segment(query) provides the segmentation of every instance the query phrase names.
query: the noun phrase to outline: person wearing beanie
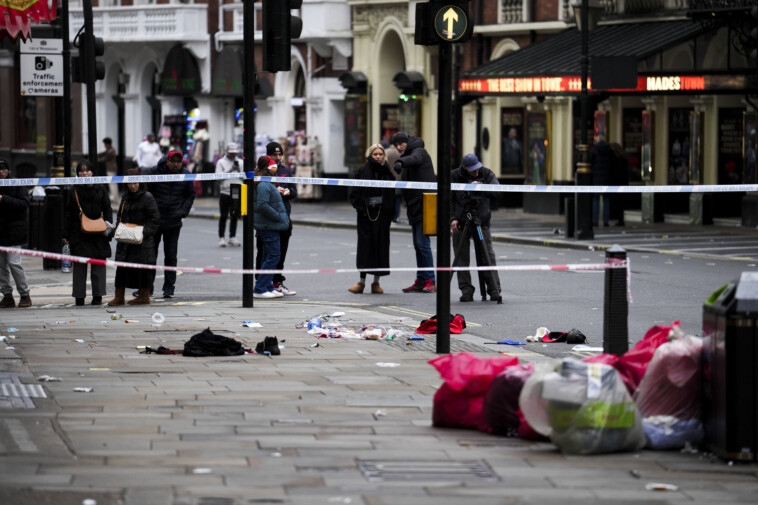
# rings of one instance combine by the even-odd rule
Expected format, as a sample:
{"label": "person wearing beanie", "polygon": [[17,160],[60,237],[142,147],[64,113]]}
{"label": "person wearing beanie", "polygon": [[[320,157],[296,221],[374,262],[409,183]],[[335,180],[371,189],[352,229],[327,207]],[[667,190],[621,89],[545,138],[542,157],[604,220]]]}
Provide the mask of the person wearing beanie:
{"label": "person wearing beanie", "polygon": [[[236,210],[232,207],[231,190],[231,184],[241,184],[242,179],[221,179],[219,187],[219,208],[220,212],[218,232],[219,238],[219,247],[226,247],[225,236],[227,216],[230,220],[229,231],[229,240],[228,245],[232,247],[237,247],[242,244],[236,239],[236,233],[238,216]],[[232,142],[227,145],[226,150],[226,155],[220,158],[217,163],[215,169],[215,174],[220,174],[241,173],[240,162],[237,158],[239,152],[239,148],[237,144]]]}
{"label": "person wearing beanie", "polygon": [[[423,189],[402,189],[402,194],[406,203],[408,220],[412,228],[413,243],[416,254],[416,262],[419,269],[413,284],[403,289],[403,293],[416,292],[432,293],[436,292],[435,272],[429,269],[434,267],[434,260],[429,236],[423,234]],[[404,132],[397,132],[392,136],[390,143],[395,146],[400,155],[393,167],[396,173],[402,174],[400,179],[404,181],[437,182],[431,158],[424,146],[423,140]]]}
{"label": "person wearing beanie", "polygon": [[[297,197],[297,191],[295,183],[272,183],[280,195],[284,204],[288,218],[288,225],[286,229],[279,230],[280,242],[280,256],[276,269],[280,270],[284,268],[284,263],[286,259],[289,243],[292,233],[291,210],[291,201]],[[266,147],[267,155],[277,165],[269,167],[269,175],[279,177],[291,177],[294,173],[282,162],[284,154],[283,149],[280,143],[273,141],[268,143]],[[289,289],[284,285],[285,278],[282,274],[276,273],[273,279],[274,289],[286,296],[292,296],[296,294],[296,291]],[[256,268],[260,270],[263,259],[262,256],[263,243],[259,235],[256,239]]]}
{"label": "person wearing beanie", "polygon": [[[102,233],[86,233],[82,230],[80,214],[92,219],[102,218],[108,224],[113,223],[111,200],[104,184],[79,184],[73,186],[68,195],[67,202],[63,210],[63,244],[69,244],[71,255],[103,260],[110,257],[112,253],[109,237]],[[106,265],[93,263],[89,265],[92,297],[91,305],[102,305],[106,289]],[[72,262],[72,294],[78,307],[84,305],[87,288],[87,263]],[[94,166],[87,160],[82,160],[76,166],[76,177],[94,177]]]}
{"label": "person wearing beanie", "polygon": [[[477,266],[496,266],[496,258],[492,243],[490,228],[491,215],[490,200],[498,197],[498,192],[487,192],[451,191],[450,226],[452,233],[454,255],[454,266],[465,267],[470,266],[470,240],[474,239]],[[467,154],[463,157],[461,166],[451,172],[451,184],[481,184],[498,185],[499,181],[493,172],[482,164],[475,154]],[[497,271],[481,271],[479,275],[482,299],[486,300],[487,293],[493,301],[501,301],[500,279]],[[462,294],[460,298],[460,302],[472,302],[475,288],[471,281],[471,273],[467,270],[457,272],[458,286]],[[481,247],[485,247],[489,257],[489,263],[487,264]],[[481,236],[477,231],[477,226],[481,231]]]}
{"label": "person wearing beanie", "polygon": [[[20,248],[28,242],[28,217],[29,199],[26,187],[19,186],[0,186],[0,246]],[[20,299],[18,306],[24,308],[32,305],[29,293],[29,288],[21,262],[21,257],[20,253],[0,252],[0,291],[4,297],[0,303],[0,308],[12,308],[16,306],[12,293],[11,276],[13,277]],[[4,160],[0,158],[0,179],[10,179],[10,165]]]}

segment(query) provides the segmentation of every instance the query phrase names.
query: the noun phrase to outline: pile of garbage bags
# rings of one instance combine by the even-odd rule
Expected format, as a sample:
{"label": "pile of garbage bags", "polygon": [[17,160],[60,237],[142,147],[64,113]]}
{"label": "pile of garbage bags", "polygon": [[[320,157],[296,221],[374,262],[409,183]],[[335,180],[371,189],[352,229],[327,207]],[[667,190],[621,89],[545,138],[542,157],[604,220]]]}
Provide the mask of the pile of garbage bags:
{"label": "pile of garbage bags", "polygon": [[464,352],[429,360],[445,381],[434,396],[433,425],[439,427],[470,428],[493,434],[534,439],[548,439],[562,451],[571,454],[598,454],[643,449],[678,449],[689,445],[696,446],[703,440],[703,425],[701,419],[701,363],[702,339],[682,333],[678,321],[669,326],[655,326],[631,349],[622,356],[600,354],[580,361],[572,358],[537,364],[520,364],[516,357],[499,356],[487,358]]}

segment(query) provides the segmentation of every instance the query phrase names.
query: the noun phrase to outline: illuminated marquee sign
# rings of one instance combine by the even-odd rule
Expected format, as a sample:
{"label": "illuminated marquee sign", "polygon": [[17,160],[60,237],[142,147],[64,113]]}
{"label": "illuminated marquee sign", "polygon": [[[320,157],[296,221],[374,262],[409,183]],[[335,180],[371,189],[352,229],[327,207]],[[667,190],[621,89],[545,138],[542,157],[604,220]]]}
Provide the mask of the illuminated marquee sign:
{"label": "illuminated marquee sign", "polygon": [[[536,76],[534,77],[512,77],[477,79],[459,79],[459,91],[465,93],[488,94],[538,94],[561,93],[581,93],[581,76]],[[676,92],[745,90],[747,83],[745,76],[688,76],[673,75],[669,76],[638,76],[637,87],[633,89],[619,89],[606,91],[638,93],[663,92],[667,93]],[[592,88],[590,79],[588,79],[588,91],[600,91]]]}

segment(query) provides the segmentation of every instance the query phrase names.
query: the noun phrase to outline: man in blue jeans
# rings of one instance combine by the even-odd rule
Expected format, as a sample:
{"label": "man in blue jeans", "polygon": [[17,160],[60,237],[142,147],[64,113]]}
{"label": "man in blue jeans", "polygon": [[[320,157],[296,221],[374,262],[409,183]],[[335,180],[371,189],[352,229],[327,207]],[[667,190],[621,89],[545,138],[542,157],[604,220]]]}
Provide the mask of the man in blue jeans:
{"label": "man in blue jeans", "polygon": [[[406,203],[408,220],[412,228],[413,243],[416,255],[416,261],[418,269],[417,276],[413,284],[403,289],[405,293],[414,292],[435,293],[436,289],[433,254],[429,237],[422,232],[423,214],[423,189],[402,189],[402,194]],[[412,136],[405,132],[398,132],[391,138],[390,143],[395,146],[401,156],[394,164],[394,170],[401,174],[400,181],[436,182],[433,164],[422,139]]]}

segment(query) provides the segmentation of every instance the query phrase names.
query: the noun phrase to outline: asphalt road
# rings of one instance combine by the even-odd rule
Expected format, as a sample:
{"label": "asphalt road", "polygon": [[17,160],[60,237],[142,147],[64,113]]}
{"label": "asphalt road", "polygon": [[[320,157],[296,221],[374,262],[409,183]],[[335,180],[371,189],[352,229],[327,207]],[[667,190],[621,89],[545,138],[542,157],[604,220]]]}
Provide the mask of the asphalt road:
{"label": "asphalt road", "polygon": [[[522,340],[542,326],[554,331],[580,330],[588,337],[590,345],[602,347],[605,272],[601,271],[507,272],[500,272],[504,303],[482,302],[477,291],[473,303],[461,303],[455,278],[451,287],[451,312],[463,314],[469,325],[467,332],[494,341],[505,339]],[[629,305],[629,338],[632,343],[638,341],[651,326],[681,321],[682,327],[688,333],[699,334],[701,329],[702,305],[710,293],[725,283],[736,278],[747,268],[745,263],[726,260],[702,259],[670,254],[630,253],[631,277],[630,288],[633,302]],[[434,314],[436,309],[436,295],[402,293],[402,289],[414,280],[413,272],[396,272],[382,280],[385,295],[355,295],[346,291],[357,279],[357,274],[289,274],[286,285],[297,292],[292,301],[314,301],[333,304],[366,304],[375,309],[418,320]],[[300,225],[295,228],[285,267],[293,269],[353,268],[355,264],[355,230],[315,228]],[[242,268],[242,248],[218,248],[217,223],[213,219],[186,219],[180,242],[180,266],[227,268]],[[517,245],[494,244],[500,265],[598,264],[604,262],[604,252]],[[242,277],[237,275],[181,274],[177,283],[177,298],[171,301],[201,303],[216,300],[242,300]],[[410,233],[393,232],[391,238],[391,266],[396,267],[415,267],[415,262]],[[551,344],[540,350],[547,354],[566,352],[566,345]],[[160,273],[155,292],[160,293]]]}

